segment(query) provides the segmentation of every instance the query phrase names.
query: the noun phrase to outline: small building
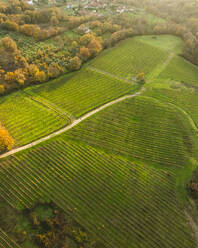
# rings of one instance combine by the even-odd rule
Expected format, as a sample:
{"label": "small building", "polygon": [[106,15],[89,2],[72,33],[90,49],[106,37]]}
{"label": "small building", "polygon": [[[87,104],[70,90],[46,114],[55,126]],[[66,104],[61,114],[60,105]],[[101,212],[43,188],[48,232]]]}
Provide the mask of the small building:
{"label": "small building", "polygon": [[78,31],[82,32],[81,33],[87,34],[92,31],[90,29],[90,28],[82,25],[78,27]]}

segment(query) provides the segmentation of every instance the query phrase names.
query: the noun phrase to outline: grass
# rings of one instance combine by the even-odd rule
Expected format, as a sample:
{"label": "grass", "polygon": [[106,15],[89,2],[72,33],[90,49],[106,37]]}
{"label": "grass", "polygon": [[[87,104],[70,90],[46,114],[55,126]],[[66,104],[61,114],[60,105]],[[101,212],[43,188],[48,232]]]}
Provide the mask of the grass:
{"label": "grass", "polygon": [[158,48],[164,49],[169,51],[173,51],[174,53],[179,54],[182,52],[183,46],[183,41],[178,37],[170,35],[148,35],[144,36],[139,36],[134,39],[137,41],[143,42],[145,43],[154,46]]}
{"label": "grass", "polygon": [[159,78],[164,79],[171,79],[176,81],[183,82],[188,85],[197,87],[198,85],[198,67],[192,64],[183,58],[178,56],[175,56],[167,66],[163,72],[159,75]]}
{"label": "grass", "polygon": [[166,50],[164,50],[139,41],[135,39],[128,39],[122,42],[121,42],[114,48],[109,49],[105,51],[99,56],[90,63],[93,66],[100,69],[116,75],[121,77],[130,78],[137,75],[139,73],[144,72],[146,76],[158,65],[163,63],[166,59],[168,55]]}
{"label": "grass", "polygon": [[15,156],[11,160],[6,160],[0,164],[0,193],[3,198],[12,205],[19,208],[26,207],[31,207],[37,199],[52,199],[60,207],[66,211],[69,210],[77,222],[81,224],[89,233],[103,244],[106,248],[119,247],[131,248],[142,247],[168,248],[170,247],[185,248],[195,248],[194,242],[187,227],[182,210],[178,206],[174,189],[175,181],[175,175],[173,171],[171,172],[154,168],[148,164],[134,163],[119,157],[113,155],[109,155],[84,144],[83,145],[63,139],[60,137],[56,139],[32,150],[24,152]]}
{"label": "grass", "polygon": [[1,97],[0,102],[0,119],[2,123],[8,130],[15,140],[15,145],[17,146],[25,144],[37,139],[50,133],[56,130],[69,123],[69,119],[65,114],[64,118],[57,113],[53,111],[34,101],[33,101],[26,97],[24,95],[21,91],[17,92],[5,97]]}
{"label": "grass", "polygon": [[64,134],[65,136],[105,150],[111,153],[124,156],[129,159],[135,158],[156,163],[163,165],[176,166],[181,167],[185,165],[189,157],[197,157],[196,140],[196,130],[193,129],[189,120],[182,111],[180,111],[170,104],[164,104],[155,99],[148,97],[139,96],[120,103],[116,104],[109,108],[86,120]]}
{"label": "grass", "polygon": [[73,76],[67,75],[49,82],[49,83],[36,87],[28,88],[26,92],[34,97],[39,96],[46,99],[54,104],[63,110],[68,112],[76,117],[78,117],[91,110],[109,101],[119,97],[128,93],[135,90],[136,86],[132,83],[127,83],[113,77],[87,69],[82,70]]}

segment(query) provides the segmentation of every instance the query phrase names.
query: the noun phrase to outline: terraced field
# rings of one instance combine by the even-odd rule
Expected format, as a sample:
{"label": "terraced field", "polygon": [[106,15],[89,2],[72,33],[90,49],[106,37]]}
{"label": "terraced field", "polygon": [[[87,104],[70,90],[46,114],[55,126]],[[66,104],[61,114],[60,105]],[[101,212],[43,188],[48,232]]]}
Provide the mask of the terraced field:
{"label": "terraced field", "polygon": [[197,156],[197,151],[195,148],[197,143],[196,138],[196,130],[192,128],[188,119],[184,114],[173,106],[168,104],[164,104],[150,97],[137,96],[137,97],[130,99],[112,106],[113,107],[107,109],[88,119],[66,133],[64,135],[71,138],[102,149],[115,154],[122,155],[130,159],[134,158],[171,166],[184,166],[189,157]]}
{"label": "terraced field", "polygon": [[113,77],[87,69],[83,69],[83,70],[72,77],[67,76],[50,82],[46,84],[26,90],[26,92],[34,97],[40,96],[55,104],[60,108],[65,111],[69,112],[76,117],[78,117],[87,112],[109,101],[119,97],[133,91],[138,87],[131,83],[127,83],[123,81]]}
{"label": "terraced field", "polygon": [[69,119],[65,114],[64,118],[57,113],[45,107],[40,104],[33,101],[24,96],[21,92],[19,92],[0,98],[0,120],[3,124],[9,131],[12,136],[14,137],[16,146],[22,145],[34,140],[56,130],[69,123]]}
{"label": "terraced field", "polygon": [[92,66],[116,75],[121,77],[130,78],[137,75],[139,73],[144,72],[146,76],[157,66],[165,61],[168,56],[168,52],[160,48],[155,47],[135,39],[129,39],[120,43],[116,47],[111,49],[104,52],[90,63],[91,67]]}
{"label": "terraced field", "polygon": [[189,62],[183,58],[178,56],[175,56],[167,66],[165,70],[159,75],[159,78],[164,79],[169,79],[181,82],[183,82],[188,85],[197,87],[198,85],[198,67],[197,67]]}
{"label": "terraced field", "polygon": [[139,247],[168,248],[172,247],[183,248],[194,248],[195,244],[186,225],[182,210],[178,206],[174,192],[175,178],[175,174],[174,170],[168,171],[157,169],[150,166],[131,162],[115,156],[108,155],[89,146],[77,144],[73,142],[63,140],[60,138],[54,141],[39,147],[31,151],[20,154],[7,161],[1,162],[0,167],[0,194],[4,198],[12,205],[19,208],[32,206],[36,200],[42,197],[46,199],[52,199],[61,207],[68,212],[68,208],[75,219],[98,240],[102,242],[102,247],[119,247],[132,248]]}

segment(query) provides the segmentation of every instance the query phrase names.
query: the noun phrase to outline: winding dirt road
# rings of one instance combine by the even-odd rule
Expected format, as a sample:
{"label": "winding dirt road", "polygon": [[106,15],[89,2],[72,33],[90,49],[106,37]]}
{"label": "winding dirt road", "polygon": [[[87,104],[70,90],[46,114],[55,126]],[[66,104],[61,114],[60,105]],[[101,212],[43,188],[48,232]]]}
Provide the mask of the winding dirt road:
{"label": "winding dirt road", "polygon": [[130,95],[126,95],[124,96],[107,103],[91,111],[79,118],[75,120],[69,125],[59,130],[54,132],[47,136],[35,141],[21,147],[16,148],[12,150],[1,155],[0,154],[0,159],[3,158],[4,158],[17,153],[19,152],[35,146],[54,137],[59,135],[67,131],[77,125],[84,120],[88,118],[106,108],[114,104],[122,101],[126,99],[136,97],[134,96],[140,95],[144,88],[142,88],[142,90],[134,94]]}

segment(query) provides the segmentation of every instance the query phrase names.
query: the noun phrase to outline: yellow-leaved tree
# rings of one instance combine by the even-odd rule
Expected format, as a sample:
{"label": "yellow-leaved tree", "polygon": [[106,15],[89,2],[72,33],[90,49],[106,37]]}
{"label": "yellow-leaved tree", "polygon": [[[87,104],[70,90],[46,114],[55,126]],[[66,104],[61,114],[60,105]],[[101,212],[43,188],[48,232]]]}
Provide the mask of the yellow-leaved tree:
{"label": "yellow-leaved tree", "polygon": [[12,137],[10,136],[9,132],[0,125],[0,153],[10,150],[11,150],[14,144],[14,141]]}

